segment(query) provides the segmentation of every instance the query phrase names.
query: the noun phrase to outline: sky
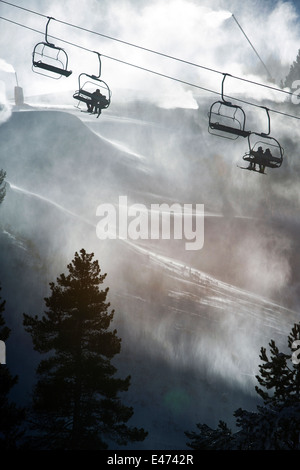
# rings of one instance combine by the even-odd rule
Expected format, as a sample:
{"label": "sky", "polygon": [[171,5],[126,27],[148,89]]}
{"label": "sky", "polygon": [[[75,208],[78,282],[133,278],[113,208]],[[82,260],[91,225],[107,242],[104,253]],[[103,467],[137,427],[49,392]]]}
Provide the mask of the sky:
{"label": "sky", "polygon": [[[80,27],[209,68],[263,83],[268,83],[263,61],[278,86],[288,72],[290,66],[297,55],[299,43],[298,12],[298,2],[248,0],[244,2],[215,0],[170,0],[166,1],[116,0],[110,1],[88,0],[82,1],[68,0],[63,3],[56,1],[16,0],[14,4]],[[69,69],[73,72],[71,77],[45,81],[44,77],[31,71],[32,52],[35,45],[44,39],[42,35],[0,19],[1,23],[0,50],[0,79],[5,83],[8,99],[13,97],[12,85],[16,85],[15,70],[19,85],[23,87],[25,96],[69,90],[70,96],[78,87],[78,76],[81,72],[94,74],[98,72],[98,58],[91,50],[112,58],[102,57],[102,69],[101,78],[106,81],[117,99],[121,99],[129,90],[136,95],[150,98],[165,107],[197,107],[193,94],[201,92],[197,86],[211,89],[216,92],[220,91],[222,75],[167,58],[62,24],[58,21],[50,21],[48,34],[81,47],[75,47],[57,40],[54,45],[65,48],[69,59]],[[0,2],[0,16],[41,32],[45,32],[46,18]],[[226,82],[226,93],[238,92],[255,98],[266,97],[266,89],[257,87],[233,79]],[[116,59],[194,84],[196,87],[184,85],[176,82],[119,62]],[[233,13],[258,54],[256,54],[234,20]],[[273,93],[272,98],[280,101],[284,98],[279,94]]]}

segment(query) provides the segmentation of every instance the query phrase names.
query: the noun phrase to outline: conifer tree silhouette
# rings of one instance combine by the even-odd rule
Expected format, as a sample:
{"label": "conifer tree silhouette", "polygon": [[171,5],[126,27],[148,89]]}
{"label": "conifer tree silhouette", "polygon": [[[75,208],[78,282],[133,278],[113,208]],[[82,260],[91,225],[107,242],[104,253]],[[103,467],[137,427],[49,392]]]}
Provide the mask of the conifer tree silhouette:
{"label": "conifer tree silhouette", "polygon": [[282,81],[281,85],[284,89],[284,87],[288,87],[293,88],[296,84],[298,89],[299,87],[300,73],[300,50],[299,48],[298,53],[296,59],[290,67],[289,73],[287,75],[284,81]]}
{"label": "conifer tree silhouette", "polygon": [[6,193],[6,185],[5,181],[6,173],[4,170],[0,169],[0,204],[2,203],[5,197]]}
{"label": "conifer tree silhouette", "polygon": [[56,283],[50,283],[51,295],[45,299],[47,310],[41,319],[24,314],[24,324],[26,331],[31,334],[35,350],[46,355],[37,368],[37,380],[33,397],[33,433],[30,445],[42,448],[73,450],[88,449],[108,449],[108,442],[113,441],[125,446],[128,442],[144,440],[147,434],[144,430],[131,427],[126,424],[133,414],[133,409],[122,404],[118,393],[127,391],[130,385],[130,375],[123,379],[115,377],[117,370],[110,360],[121,350],[121,340],[117,335],[117,331],[109,328],[114,316],[114,311],[108,312],[110,304],[106,302],[108,288],[100,291],[99,287],[104,281],[106,274],[102,274],[97,260],[93,260],[94,253],[88,254],[83,248],[68,266],[68,275],[61,274]]}
{"label": "conifer tree silhouette", "polygon": [[220,421],[218,426],[215,430],[204,424],[197,424],[198,432],[185,431],[185,435],[191,440],[186,444],[193,449],[222,450],[300,450],[300,347],[300,323],[294,325],[288,337],[288,347],[290,351],[286,353],[281,352],[273,339],[269,343],[270,352],[263,346],[260,351],[260,358],[262,362],[259,366],[259,373],[256,377],[258,384],[254,389],[263,400],[263,404],[258,405],[255,413],[240,408],[235,411],[236,425],[239,430],[233,433],[224,422]]}
{"label": "conifer tree silhouette", "polygon": [[[7,364],[0,364],[0,450],[14,450],[18,447],[19,441],[23,434],[21,427],[21,425],[25,417],[25,410],[9,400],[9,394],[11,390],[16,384],[18,380],[18,376],[12,376],[10,372]],[[3,314],[5,310],[5,301],[2,301],[0,296],[0,340],[5,343],[8,339],[10,335],[10,330],[6,325]]]}

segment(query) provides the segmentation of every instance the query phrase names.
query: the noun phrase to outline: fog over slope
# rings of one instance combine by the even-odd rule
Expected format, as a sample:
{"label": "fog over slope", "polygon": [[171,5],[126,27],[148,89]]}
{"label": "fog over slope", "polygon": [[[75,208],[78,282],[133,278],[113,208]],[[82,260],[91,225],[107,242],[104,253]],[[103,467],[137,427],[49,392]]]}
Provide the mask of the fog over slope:
{"label": "fog over slope", "polygon": [[[49,294],[48,283],[56,278],[81,248],[94,252],[103,272],[107,272],[106,285],[110,287],[109,299],[116,312],[114,322],[122,339],[122,350],[117,362],[121,374],[132,374],[132,386],[124,399],[135,407],[133,421],[149,430],[149,438],[139,446],[146,448],[181,448],[185,446],[184,430],[191,429],[200,421],[215,426],[220,418],[232,422],[232,413],[238,406],[253,407],[256,401],[254,389],[260,347],[273,338],[285,347],[287,334],[297,318],[299,271],[296,206],[297,195],[291,191],[296,185],[297,166],[291,154],[281,169],[272,171],[266,176],[240,170],[237,166],[247,142],[226,142],[207,133],[207,110],[211,101],[207,100],[196,110],[170,110],[139,102],[117,103],[97,119],[77,110],[28,107],[14,110],[11,117],[0,126],[1,166],[7,171],[8,191],[1,209],[1,259],[0,276],[3,296],[7,301],[7,318],[12,334],[7,346],[8,363],[20,377],[20,383],[14,392],[17,399],[26,402],[29,398],[37,357],[33,354],[30,339],[22,329],[22,313],[41,314],[44,310],[43,298]],[[186,251],[185,240],[99,240],[96,235],[97,205],[110,202],[117,207],[121,195],[128,197],[128,204],[142,203],[150,210],[153,203],[205,204],[205,244],[199,251]],[[289,165],[295,165],[293,174]]]}
{"label": "fog over slope", "polygon": [[[290,1],[185,0],[109,1],[85,0],[81,2],[67,1],[29,0],[25,6],[43,14],[103,33],[101,37],[57,21],[50,24],[50,33],[70,43],[60,43],[67,49],[73,73],[67,80],[51,80],[30,71],[33,46],[44,36],[33,31],[44,31],[46,18],[0,3],[0,13],[17,23],[1,21],[0,50],[0,167],[7,172],[7,194],[0,208],[0,278],[2,298],[6,300],[6,321],[12,331],[7,346],[7,365],[20,379],[11,396],[19,403],[28,404],[39,356],[32,351],[32,342],[22,327],[23,313],[41,315],[45,310],[44,297],[49,295],[49,283],[66,270],[75,253],[82,248],[94,254],[106,276],[105,285],[110,288],[108,298],[115,312],[114,323],[122,340],[121,354],[115,359],[120,375],[132,375],[132,385],[123,398],[135,411],[131,423],[149,430],[149,437],[133,448],[164,449],[183,449],[186,443],[184,431],[195,429],[197,421],[216,427],[220,419],[232,424],[234,411],[239,407],[255,409],[257,398],[254,389],[260,349],[274,339],[285,350],[287,335],[294,323],[299,321],[300,286],[299,214],[300,132],[295,119],[271,112],[271,135],[278,139],[285,151],[283,165],[262,175],[238,168],[248,147],[247,139],[227,140],[208,134],[208,114],[211,104],[220,98],[222,75],[208,69],[243,77],[244,81],[227,76],[225,83],[225,94],[247,101],[243,104],[249,131],[261,133],[267,130],[267,117],[264,106],[292,115],[299,113],[289,96],[264,87],[251,85],[249,81],[270,85],[264,68],[232,19],[233,12],[249,34],[275,81],[275,88],[284,79],[299,50],[299,5]],[[112,204],[118,215],[123,209],[121,196],[127,198],[128,206],[142,203],[149,221],[155,211],[154,204],[204,205],[204,246],[198,250],[186,250],[186,239],[98,239],[97,234],[97,207],[102,204]],[[95,49],[102,54],[102,75],[113,91],[111,105],[98,119],[75,108],[73,97],[79,73],[96,73]],[[105,35],[127,41],[208,67],[195,67],[110,40]],[[24,90],[25,106],[13,106],[14,87],[17,76]],[[144,67],[195,85],[193,87],[142,71]],[[122,61],[138,65],[141,69],[126,66]],[[70,47],[73,42],[88,49]],[[18,28],[17,21],[29,28]]]}

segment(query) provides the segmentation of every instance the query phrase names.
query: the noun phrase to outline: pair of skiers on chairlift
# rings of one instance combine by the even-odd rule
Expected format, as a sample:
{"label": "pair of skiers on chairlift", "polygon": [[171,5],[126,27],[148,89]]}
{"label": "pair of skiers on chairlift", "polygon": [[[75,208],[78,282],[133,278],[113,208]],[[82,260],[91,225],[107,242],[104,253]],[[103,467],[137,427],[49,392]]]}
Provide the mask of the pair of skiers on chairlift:
{"label": "pair of skiers on chairlift", "polygon": [[96,91],[92,93],[92,95],[91,100],[90,100],[86,102],[87,106],[87,110],[89,113],[98,114],[98,117],[101,113],[101,109],[103,108],[103,101],[107,99],[106,98],[102,93],[101,95],[100,89],[96,89]]}
{"label": "pair of skiers on chairlift", "polygon": [[269,148],[267,148],[264,153],[262,146],[258,147],[257,151],[251,151],[250,154],[253,158],[250,161],[248,169],[253,170],[257,169],[256,168],[256,164],[260,165],[259,166],[259,171],[260,173],[264,173],[265,169],[265,167],[268,163],[269,162],[272,155]]}

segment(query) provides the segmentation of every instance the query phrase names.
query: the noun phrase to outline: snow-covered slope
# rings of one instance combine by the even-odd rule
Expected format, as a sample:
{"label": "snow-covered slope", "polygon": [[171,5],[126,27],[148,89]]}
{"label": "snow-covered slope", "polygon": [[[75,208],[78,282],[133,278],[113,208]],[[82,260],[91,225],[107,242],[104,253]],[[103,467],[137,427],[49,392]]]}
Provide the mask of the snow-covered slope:
{"label": "snow-covered slope", "polygon": [[[43,313],[43,297],[48,294],[48,283],[65,270],[75,252],[83,248],[93,251],[107,277],[112,307],[116,310],[115,321],[122,343],[122,352],[118,360],[120,373],[132,374],[132,385],[126,398],[135,408],[134,422],[150,431],[149,438],[139,446],[146,448],[183,448],[185,444],[184,430],[192,429],[199,420],[215,426],[219,419],[231,421],[233,411],[239,406],[255,406],[254,388],[260,349],[273,338],[285,347],[287,334],[299,315],[297,311],[299,272],[297,219],[293,215],[293,201],[288,203],[289,217],[282,223],[282,213],[273,211],[273,204],[283,186],[282,177],[275,174],[276,190],[271,182],[264,183],[271,192],[267,193],[261,181],[249,172],[240,172],[233,162],[242,144],[231,154],[232,148],[207,135],[205,123],[195,110],[165,110],[136,102],[113,108],[98,119],[71,109],[43,109],[15,110],[11,118],[0,126],[0,165],[7,173],[7,195],[0,209],[1,279],[3,297],[7,300],[8,323],[12,330],[7,361],[20,376],[20,386],[16,394],[26,401],[38,358],[32,353],[30,340],[22,330],[22,313]],[[204,247],[198,251],[185,251],[185,240],[99,240],[96,235],[97,205],[110,202],[117,207],[121,195],[126,195],[130,203],[142,203],[148,208],[154,203],[204,203],[206,213]]]}

